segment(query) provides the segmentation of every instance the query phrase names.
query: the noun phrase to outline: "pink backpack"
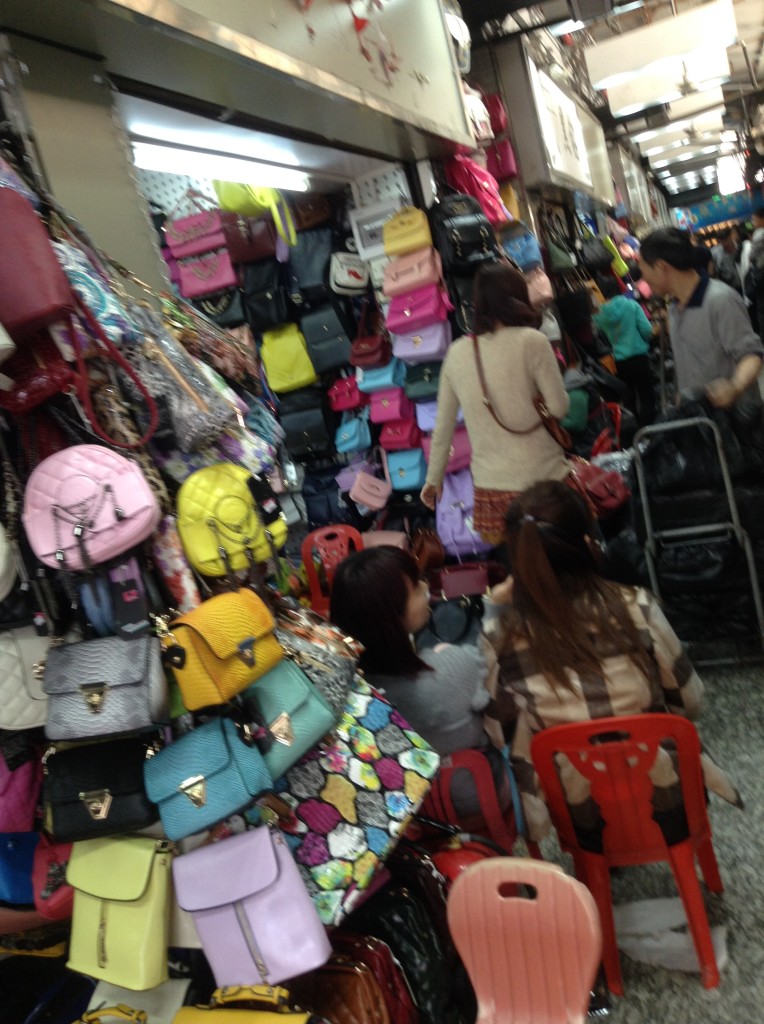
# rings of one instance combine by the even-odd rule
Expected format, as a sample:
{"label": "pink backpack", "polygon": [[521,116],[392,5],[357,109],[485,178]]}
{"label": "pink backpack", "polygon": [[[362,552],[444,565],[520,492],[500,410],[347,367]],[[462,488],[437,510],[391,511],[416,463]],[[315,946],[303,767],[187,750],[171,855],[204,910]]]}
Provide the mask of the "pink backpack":
{"label": "pink backpack", "polygon": [[23,522],[29,542],[35,554],[45,565],[66,570],[82,571],[125,552],[152,534],[158,525],[161,514],[159,505],[138,464],[99,445],[77,445],[51,455],[37,466],[29,478],[25,492]]}

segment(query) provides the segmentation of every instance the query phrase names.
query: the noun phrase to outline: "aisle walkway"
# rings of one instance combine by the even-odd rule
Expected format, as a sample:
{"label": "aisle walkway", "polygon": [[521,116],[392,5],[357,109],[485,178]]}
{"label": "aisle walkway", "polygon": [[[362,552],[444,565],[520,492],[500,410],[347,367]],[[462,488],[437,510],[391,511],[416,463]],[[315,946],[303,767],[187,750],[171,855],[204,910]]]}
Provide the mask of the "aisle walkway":
{"label": "aisle walkway", "polygon": [[[705,745],[726,769],[741,791],[747,807],[743,813],[715,798],[710,807],[716,850],[725,887],[725,895],[707,900],[712,923],[727,923],[729,958],[718,990],[706,991],[697,976],[639,964],[622,957],[626,998],[614,998],[614,1010],[608,1019],[613,1024],[740,1024],[764,1020],[764,670],[761,666],[735,670],[705,670],[702,674],[706,684],[705,709],[699,727]],[[666,864],[627,869],[613,881],[613,902],[676,895],[670,872]]]}

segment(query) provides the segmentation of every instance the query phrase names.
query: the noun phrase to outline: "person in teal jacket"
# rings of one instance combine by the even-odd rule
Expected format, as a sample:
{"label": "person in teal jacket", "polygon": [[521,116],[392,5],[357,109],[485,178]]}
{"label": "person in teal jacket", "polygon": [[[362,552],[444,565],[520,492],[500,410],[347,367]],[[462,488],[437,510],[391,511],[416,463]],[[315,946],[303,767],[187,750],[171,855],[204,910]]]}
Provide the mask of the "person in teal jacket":
{"label": "person in teal jacket", "polygon": [[593,318],[595,325],[607,338],[612,348],[618,375],[628,385],[630,394],[625,403],[635,414],[639,425],[644,426],[653,422],[656,414],[656,397],[649,357],[649,342],[652,335],[652,325],[638,302],[623,295],[615,278],[610,278],[601,282],[601,291],[606,301]]}

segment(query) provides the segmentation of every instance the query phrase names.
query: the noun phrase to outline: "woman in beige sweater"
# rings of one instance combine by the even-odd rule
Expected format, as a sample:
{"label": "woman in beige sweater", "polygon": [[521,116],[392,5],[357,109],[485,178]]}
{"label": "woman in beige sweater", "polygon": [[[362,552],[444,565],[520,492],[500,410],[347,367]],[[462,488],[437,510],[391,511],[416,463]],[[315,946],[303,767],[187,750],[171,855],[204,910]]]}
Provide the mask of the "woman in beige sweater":
{"label": "woman in beige sweater", "polygon": [[569,401],[551,344],[538,329],[542,318],[531,306],[524,276],[505,263],[496,263],[480,268],[474,283],[475,328],[486,391],[481,384],[473,338],[465,335],[450,346],[440,376],[437,419],[433,435],[428,472],[420,498],[432,510],[442,493],[442,484],[458,412],[461,406],[472,450],[471,468],[475,487],[474,529],[488,542],[497,544],[502,540],[506,510],[514,496],[540,480],[565,480],[571,472],[564,453],[545,428],[534,405],[534,397],[541,395],[550,414],[559,419],[568,412]]}

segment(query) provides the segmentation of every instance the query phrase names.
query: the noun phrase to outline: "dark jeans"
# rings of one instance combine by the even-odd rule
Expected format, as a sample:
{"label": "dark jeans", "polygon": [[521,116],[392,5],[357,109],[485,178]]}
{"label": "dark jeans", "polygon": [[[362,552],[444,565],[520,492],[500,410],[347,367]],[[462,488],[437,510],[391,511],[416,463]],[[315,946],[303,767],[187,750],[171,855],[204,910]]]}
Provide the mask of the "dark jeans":
{"label": "dark jeans", "polygon": [[629,393],[624,404],[634,412],[640,427],[648,425],[654,421],[657,411],[655,389],[650,363],[649,356],[645,354],[616,362],[618,376],[628,385]]}

